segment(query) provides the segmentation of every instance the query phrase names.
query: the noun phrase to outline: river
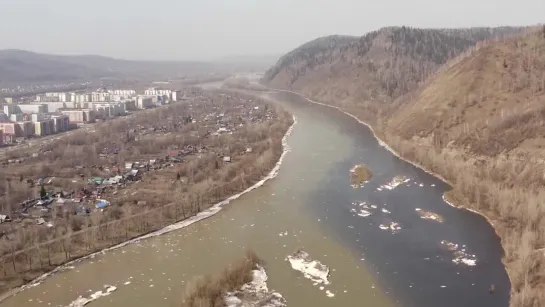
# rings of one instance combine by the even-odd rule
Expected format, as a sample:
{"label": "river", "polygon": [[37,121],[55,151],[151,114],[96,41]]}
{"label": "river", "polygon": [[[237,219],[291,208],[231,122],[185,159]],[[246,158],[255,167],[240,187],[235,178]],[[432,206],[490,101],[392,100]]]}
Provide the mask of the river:
{"label": "river", "polygon": [[[499,240],[490,225],[478,215],[451,207],[442,200],[442,194],[449,188],[438,179],[397,158],[379,145],[368,128],[336,110],[310,103],[295,94],[276,93],[268,95],[293,113],[298,120],[288,141],[290,152],[286,155],[277,177],[234,201],[213,217],[179,230],[107,252],[76,264],[70,269],[52,276],[39,285],[25,290],[1,303],[0,307],[67,306],[80,296],[87,297],[109,285],[117,286],[117,290],[92,302],[88,306],[179,306],[185,286],[199,276],[218,273],[231,262],[243,256],[245,249],[252,248],[265,260],[269,277],[268,286],[285,296],[289,306],[462,306],[497,307],[508,306],[510,284],[501,260],[502,251]],[[285,257],[301,247],[314,258],[331,267],[330,284],[322,290],[291,268]],[[477,255],[477,266],[454,264],[453,253],[440,244],[444,239],[464,246],[468,253]],[[349,170],[358,163],[365,163],[374,174],[370,182],[357,189],[350,187]],[[391,190],[379,187],[399,174],[412,180]],[[416,208],[440,214],[444,219],[442,223],[421,218]],[[402,227],[396,233],[378,228],[381,224],[388,225],[393,220]],[[357,216],[363,201],[369,207],[370,217]],[[495,294],[489,294],[488,289],[492,282],[496,287]],[[328,290],[336,296],[329,298],[324,290]]]}

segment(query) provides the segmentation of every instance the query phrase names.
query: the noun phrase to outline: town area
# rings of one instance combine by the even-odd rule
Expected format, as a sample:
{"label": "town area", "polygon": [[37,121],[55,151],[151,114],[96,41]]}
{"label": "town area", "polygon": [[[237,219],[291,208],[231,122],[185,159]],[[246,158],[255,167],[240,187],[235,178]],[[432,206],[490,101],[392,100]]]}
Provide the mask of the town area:
{"label": "town area", "polygon": [[94,123],[129,114],[135,111],[157,107],[176,102],[183,99],[181,90],[176,90],[153,87],[147,89],[140,93],[133,89],[114,89],[100,88],[95,91],[89,92],[83,90],[71,92],[65,92],[59,91],[40,94],[26,98],[22,97],[18,98],[9,97],[1,99],[0,104],[0,146],[22,144],[28,143],[28,140],[56,134]]}
{"label": "town area", "polygon": [[274,167],[282,152],[282,137],[294,121],[286,111],[255,98],[227,91],[205,91],[194,88],[187,91],[185,100],[96,124],[87,129],[81,129],[54,139],[44,145],[11,150],[1,161],[3,170],[0,174],[0,203],[0,291],[5,291],[25,283],[63,263],[155,230],[191,216],[232,195],[242,191],[258,181]]}

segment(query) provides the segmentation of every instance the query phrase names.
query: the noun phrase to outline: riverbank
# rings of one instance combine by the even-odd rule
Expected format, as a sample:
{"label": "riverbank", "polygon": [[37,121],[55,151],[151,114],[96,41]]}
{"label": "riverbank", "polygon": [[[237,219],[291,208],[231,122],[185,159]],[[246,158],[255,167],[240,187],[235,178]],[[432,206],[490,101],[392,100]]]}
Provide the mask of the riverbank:
{"label": "riverbank", "polygon": [[[283,134],[280,143],[281,150],[279,155],[273,158],[275,162],[266,165],[266,175],[262,177],[256,182],[252,183],[249,187],[218,202],[204,210],[197,213],[190,217],[182,219],[175,223],[159,229],[155,229],[149,232],[134,237],[112,246],[74,258],[55,267],[51,271],[39,276],[23,286],[6,292],[0,296],[0,302],[11,296],[24,290],[38,285],[47,278],[56,273],[69,269],[75,264],[84,260],[92,258],[99,254],[119,248],[149,238],[157,236],[183,228],[214,215],[220,211],[225,205],[245,194],[261,186],[270,179],[274,178],[277,174],[285,156],[290,150],[287,143],[287,139],[293,130],[296,123],[296,119],[293,115],[282,130]],[[259,156],[263,162],[266,160],[264,155]],[[237,187],[243,187],[243,185],[237,185]]]}
{"label": "riverbank", "polygon": [[[273,89],[279,91],[294,94],[299,96],[312,103],[335,109],[354,119],[359,123],[364,125],[368,128],[379,143],[382,146],[398,158],[416,167],[448,184],[452,187],[453,183],[445,178],[444,176],[429,169],[421,164],[403,157],[399,152],[395,150],[381,137],[377,133],[371,125],[352,114],[343,110],[342,108],[324,103],[313,100],[299,93],[293,91],[281,89]],[[454,201],[448,199],[448,191],[443,196],[443,200],[450,206],[455,208],[469,211],[483,217],[493,228],[501,243],[502,247],[505,251],[504,241],[491,217],[484,213],[477,210],[476,209],[461,205],[457,205]],[[511,274],[507,268],[507,264],[504,257],[502,257],[502,261],[511,285],[513,281]]]}

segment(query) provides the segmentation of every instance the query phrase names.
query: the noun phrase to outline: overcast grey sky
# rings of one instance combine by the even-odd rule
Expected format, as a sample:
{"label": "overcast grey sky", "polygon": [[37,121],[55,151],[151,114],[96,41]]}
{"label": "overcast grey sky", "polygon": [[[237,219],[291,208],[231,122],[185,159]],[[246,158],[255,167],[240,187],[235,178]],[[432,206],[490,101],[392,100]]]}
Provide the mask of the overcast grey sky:
{"label": "overcast grey sky", "polygon": [[228,55],[239,55],[252,54],[259,55],[282,54],[305,42],[320,36],[335,34],[361,35],[384,26],[405,25],[420,27],[450,27],[524,25],[545,22],[545,0],[342,0],[122,0],[0,0],[0,49],[12,48],[25,49],[40,52],[66,54],[96,54],[131,59],[181,60],[210,59]]}

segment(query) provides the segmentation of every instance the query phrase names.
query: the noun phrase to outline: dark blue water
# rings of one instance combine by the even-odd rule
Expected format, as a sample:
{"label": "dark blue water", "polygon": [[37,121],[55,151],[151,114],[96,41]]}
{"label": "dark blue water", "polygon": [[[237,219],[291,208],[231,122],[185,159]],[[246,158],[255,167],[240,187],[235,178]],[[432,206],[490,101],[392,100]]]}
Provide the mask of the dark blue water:
{"label": "dark blue water", "polygon": [[[399,305],[420,307],[453,306],[497,307],[508,306],[510,286],[509,280],[501,259],[503,252],[500,242],[493,229],[482,216],[451,207],[442,200],[443,193],[449,189],[448,185],[412,165],[397,158],[378,143],[368,128],[335,109],[309,103],[297,95],[279,92],[276,97],[305,112],[314,112],[317,116],[326,114],[328,119],[336,123],[344,134],[354,139],[354,146],[351,157],[336,165],[319,185],[308,203],[309,209],[321,219],[326,227],[358,257],[364,258],[365,263],[381,283],[380,287],[389,293]],[[468,253],[477,255],[477,266],[452,263],[453,254],[440,245],[442,239],[465,246]],[[354,189],[350,185],[348,171],[356,164],[365,164],[375,175],[363,188]],[[397,174],[411,178],[410,186],[402,185],[393,190],[376,191],[379,186],[388,182]],[[350,211],[355,206],[351,203],[364,201],[378,206],[371,216],[363,218]],[[415,208],[436,213],[445,218],[443,223],[421,219]],[[379,224],[397,221],[403,229],[393,235],[390,231],[380,230]],[[487,291],[492,283],[497,287],[495,293],[491,294]],[[391,214],[382,213],[380,208],[386,208]],[[319,140],[326,145],[328,140]]]}

